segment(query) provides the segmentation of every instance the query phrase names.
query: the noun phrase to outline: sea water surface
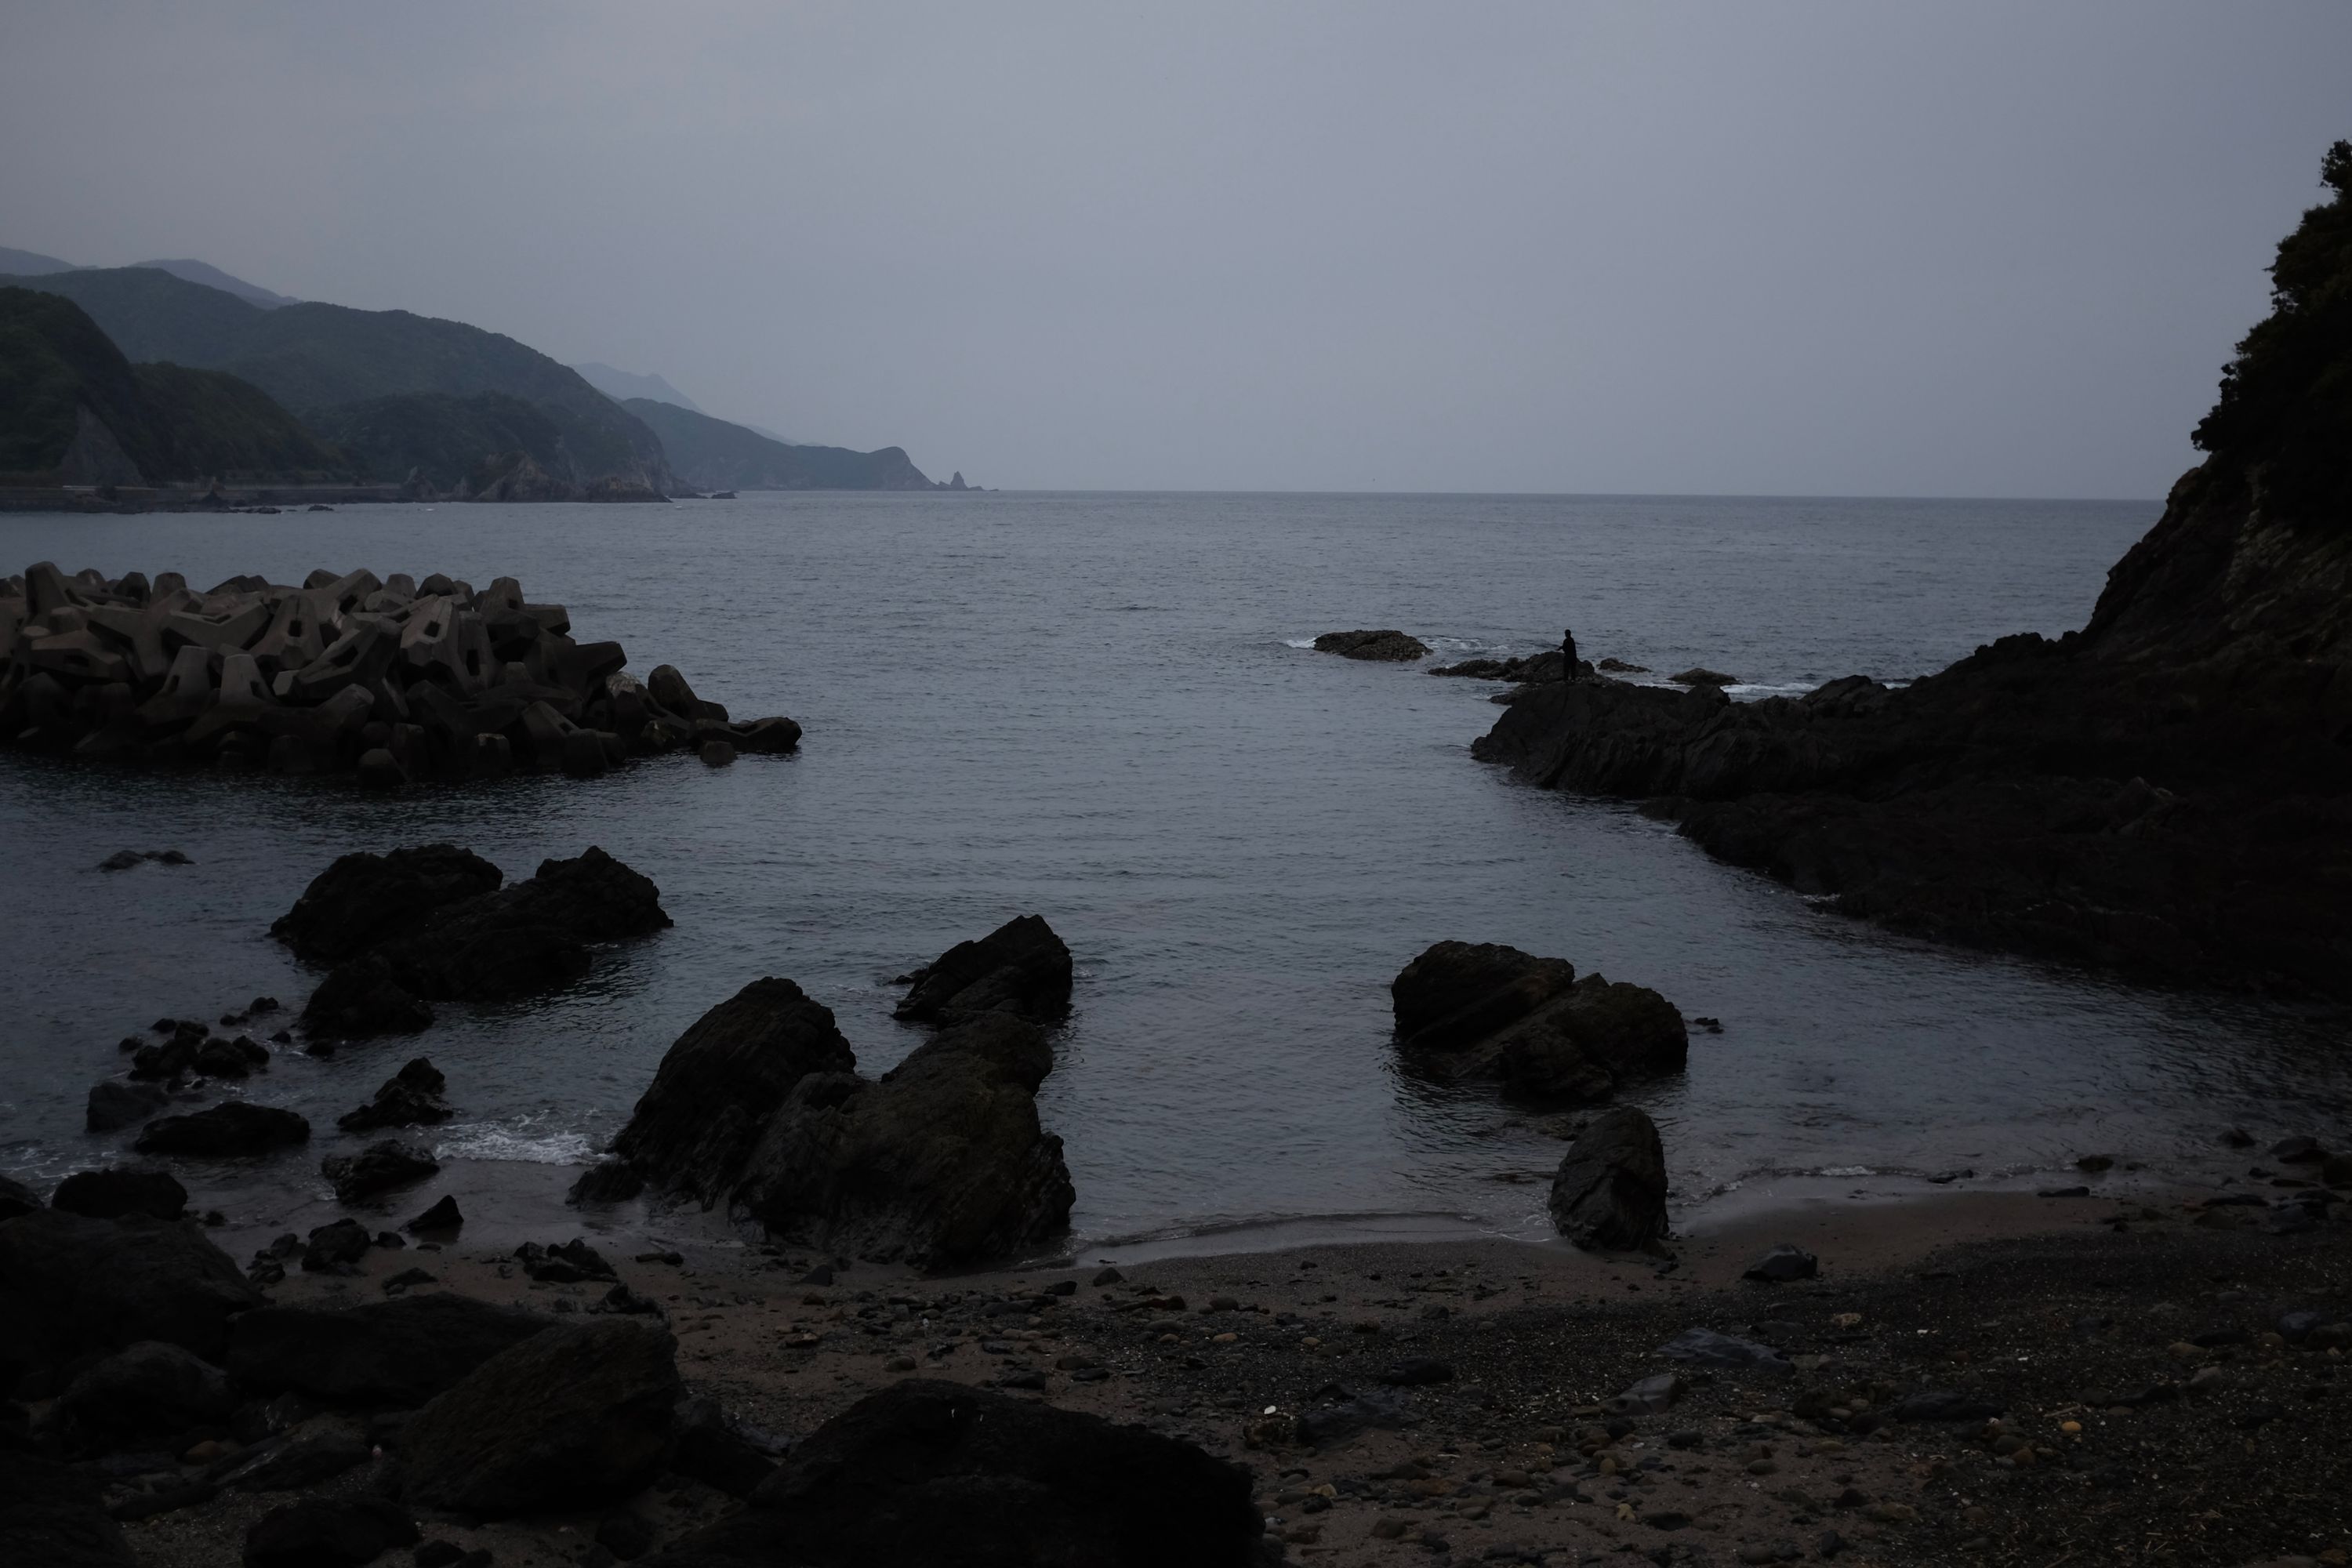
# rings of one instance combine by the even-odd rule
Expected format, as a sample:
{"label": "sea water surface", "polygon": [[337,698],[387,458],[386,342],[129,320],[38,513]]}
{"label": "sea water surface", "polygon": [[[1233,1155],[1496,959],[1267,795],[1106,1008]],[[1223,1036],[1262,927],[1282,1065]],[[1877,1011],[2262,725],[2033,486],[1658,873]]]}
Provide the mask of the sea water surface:
{"label": "sea water surface", "polygon": [[[260,1164],[183,1168],[198,1203],[264,1227],[316,1203],[319,1157],[358,1145],[332,1126],[407,1057],[430,1055],[462,1114],[426,1135],[445,1160],[583,1161],[617,1129],[669,1043],[699,1014],[761,974],[788,975],[835,1011],[866,1068],[887,1068],[918,1039],[890,1020],[892,976],[1023,910],[1045,915],[1077,955],[1076,1001],[1041,1110],[1066,1142],[1084,1241],[1400,1215],[1535,1235],[1564,1123],[1402,1073],[1391,1040],[1387,982],[1433,940],[1502,941],[1656,989],[1724,1032],[1694,1034],[1688,1071],[1633,1096],[1659,1118],[1683,1205],[1769,1173],[1946,1171],[2029,1180],[2089,1152],[2211,1181],[2245,1163],[2214,1141],[2232,1122],[2268,1137],[2339,1128],[2352,1101],[2343,1021],[2235,999],[2169,994],[1884,934],[1707,858],[1629,805],[1544,794],[1468,757],[1496,686],[1317,655],[1301,645],[1321,630],[1395,626],[1445,657],[1537,651],[1571,626],[1586,656],[1733,672],[1745,694],[1801,690],[1844,674],[1912,678],[2006,632],[2079,626],[2114,560],[2158,514],[2156,503],[997,493],[767,495],[656,506],[384,506],[277,516],[0,517],[0,562],[296,581],[315,567],[519,577],[532,598],[566,604],[582,639],[619,638],[638,673],[669,661],[739,716],[787,712],[807,728],[799,754],[711,769],[687,756],[642,761],[593,783],[544,776],[368,798],[345,781],[142,774],[0,754],[0,993],[5,995],[0,1170],[44,1180],[121,1155],[129,1137],[81,1131],[85,1090],[122,1066],[116,1042],[160,1016],[213,1016],[268,993],[297,1008],[314,979],[268,939],[268,925],[337,854],[447,839],[526,877],[541,858],[600,845],[657,882],[675,929],[607,952],[576,990],[502,1007],[445,1006],[432,1029],[313,1059],[290,1051],[237,1091],[310,1116],[312,1148]],[[102,874],[98,862],[118,848],[181,848],[195,863]]]}

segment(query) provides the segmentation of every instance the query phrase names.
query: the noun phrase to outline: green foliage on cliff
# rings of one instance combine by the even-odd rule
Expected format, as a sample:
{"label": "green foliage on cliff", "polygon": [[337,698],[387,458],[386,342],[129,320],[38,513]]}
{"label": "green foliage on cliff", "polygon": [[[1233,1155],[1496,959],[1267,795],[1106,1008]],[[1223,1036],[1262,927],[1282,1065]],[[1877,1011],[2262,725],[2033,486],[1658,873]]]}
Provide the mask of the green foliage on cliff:
{"label": "green foliage on cliff", "polygon": [[626,473],[659,486],[668,478],[661,445],[652,430],[562,364],[512,340],[472,326],[397,311],[368,311],[320,303],[298,303],[266,310],[231,294],[148,268],[85,269],[24,280],[29,286],[75,300],[133,360],[162,360],[227,372],[251,383],[310,420],[334,406],[414,393],[461,398],[495,392],[532,404],[563,426],[570,465],[583,478]]}
{"label": "green foliage on cliff", "polygon": [[399,395],[340,405],[312,414],[311,425],[347,453],[361,470],[375,480],[401,481],[415,471],[437,489],[453,490],[489,457],[523,453],[552,475],[573,477],[567,438],[582,434],[568,411],[538,405],[505,394],[487,393],[463,397],[436,393]]}
{"label": "green foliage on cliff", "polygon": [[911,463],[903,448],[893,447],[863,453],[838,447],[786,445],[736,425],[665,403],[633,397],[625,405],[657,433],[677,475],[685,483],[704,489],[919,489],[930,488],[930,481]]}
{"label": "green foliage on cliff", "polygon": [[2352,142],[2337,141],[2322,160],[2322,182],[2335,192],[2332,200],[2306,211],[2295,230],[2281,241],[2272,267],[2273,311],[2240,342],[2237,358],[2225,369],[2218,403],[2195,431],[2196,445],[2222,459],[2260,471],[2265,508],[2284,518],[2352,521]]}
{"label": "green foliage on cliff", "polygon": [[133,365],[85,311],[58,294],[0,286],[0,473],[52,479],[75,440],[85,408],[148,482],[239,474],[339,473],[347,468],[341,455],[320,441],[264,392],[230,375],[166,364]]}

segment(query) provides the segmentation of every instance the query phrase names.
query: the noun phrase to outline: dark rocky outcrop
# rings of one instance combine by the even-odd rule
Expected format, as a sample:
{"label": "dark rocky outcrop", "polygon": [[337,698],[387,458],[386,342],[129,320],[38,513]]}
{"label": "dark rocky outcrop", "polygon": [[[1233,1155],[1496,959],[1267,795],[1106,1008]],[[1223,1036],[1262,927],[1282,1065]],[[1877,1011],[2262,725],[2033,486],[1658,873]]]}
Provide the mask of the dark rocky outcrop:
{"label": "dark rocky outcrop", "polygon": [[371,1145],[354,1156],[330,1156],[321,1163],[321,1172],[341,1203],[350,1205],[377,1198],[394,1190],[423,1181],[438,1173],[439,1163],[424,1147],[386,1139]]}
{"label": "dark rocky outcrop", "polygon": [[[1009,1011],[983,1011],[937,1036],[877,1080],[861,1077],[831,1015],[786,980],[761,980],[700,1019],[674,1045],[614,1146],[614,1156],[656,1186],[757,1218],[775,1232],[867,1257],[940,1267],[971,1264],[1021,1251],[1065,1228],[1074,1195],[1058,1139],[1042,1131],[1034,1092],[1052,1068],[1052,1047],[1041,1029]],[[998,981],[1007,968],[982,964],[972,971],[984,993],[1002,998],[1037,997],[1035,987]]]}
{"label": "dark rocky outcrop", "polygon": [[1264,1529],[1246,1473],[1177,1439],[1011,1396],[942,1382],[911,1380],[866,1397],[812,1433],[752,1495],[750,1508],[645,1560],[648,1568],[840,1568],[887,1563],[897,1568],[1031,1568],[1037,1564],[1117,1563],[1125,1568],[1238,1568],[1259,1563]]}
{"label": "dark rocky outcrop", "polygon": [[152,1167],[114,1166],[72,1173],[62,1180],[49,1200],[52,1208],[93,1218],[112,1219],[130,1213],[144,1214],[163,1221],[181,1218],[187,1202],[186,1189],[167,1172]]}
{"label": "dark rocky outcrop", "polygon": [[904,978],[914,987],[894,1011],[901,1020],[940,1023],[958,1022],[985,1012],[1003,1012],[1044,1025],[1057,1022],[1069,1012],[1075,968],[1069,949],[1045,921],[1036,915],[1022,915],[1007,922],[982,939],[957,943],[931,963]]}
{"label": "dark rocky outcrop", "polygon": [[385,1128],[437,1124],[449,1119],[455,1112],[441,1098],[446,1087],[445,1076],[425,1058],[417,1058],[405,1064],[399,1072],[381,1085],[371,1101],[338,1118],[337,1126],[347,1132],[360,1132]]}
{"label": "dark rocky outcrop", "polygon": [[152,1339],[177,1345],[210,1360],[221,1355],[231,1316],[261,1305],[261,1295],[198,1226],[133,1214],[108,1221],[45,1209],[0,1223],[0,1360],[37,1367]]}
{"label": "dark rocky outcrop", "polygon": [[362,1494],[337,1499],[306,1498],[266,1514],[247,1530],[243,1556],[244,1568],[361,1568],[394,1547],[415,1545],[422,1534],[409,1511],[389,1499]]}
{"label": "dark rocky outcrop", "polygon": [[712,1205],[731,1189],[769,1122],[798,1081],[811,1073],[846,1073],[854,1070],[855,1056],[828,1009],[808,998],[793,981],[770,976],[755,981],[701,1016],[670,1047],[612,1148],[614,1154],[663,1187]]}
{"label": "dark rocky outcrop", "polygon": [[444,843],[396,848],[382,855],[363,851],[342,856],[311,881],[289,911],[271,925],[271,934],[309,963],[333,963],[355,957],[386,942],[415,932],[445,908],[496,891],[504,884],[503,872],[472,851]]}
{"label": "dark rocky outcrop", "polygon": [[241,1386],[267,1393],[291,1391],[331,1404],[405,1408],[419,1405],[457,1384],[489,1359],[550,1326],[555,1321],[544,1315],[443,1291],[348,1307],[267,1306],[242,1315],[229,1326],[225,1363]]}
{"label": "dark rocky outcrop", "polygon": [[[592,946],[650,933],[671,925],[653,882],[593,847],[573,859],[543,861],[532,878],[506,887],[425,902],[421,892],[411,900],[410,913],[388,927],[377,927],[353,908],[393,874],[385,868],[394,857],[345,856],[314,880],[290,913],[272,928],[281,938],[319,951],[321,945],[347,952],[305,1005],[303,1026],[315,1035],[348,1038],[415,1030],[430,1022],[432,1001],[501,999],[567,984],[587,973]],[[474,861],[469,853],[436,845],[418,853],[448,870],[434,886],[450,890],[484,879],[457,860]],[[368,943],[354,952],[347,945],[355,939]]]}
{"label": "dark rocky outcrop", "polygon": [[671,1335],[661,1330],[610,1320],[547,1329],[492,1356],[417,1413],[403,1433],[404,1497],[425,1506],[490,1517],[558,1509],[600,1506],[635,1492],[651,1480],[668,1455],[681,1388]]}
{"label": "dark rocky outcrop", "polygon": [[0,1176],[0,1221],[13,1218],[19,1215],[35,1212],[46,1206],[37,1192],[22,1183],[7,1177]]}
{"label": "dark rocky outcrop", "polygon": [[186,1115],[160,1118],[145,1125],[133,1146],[139,1152],[212,1159],[257,1156],[308,1142],[310,1133],[308,1121],[291,1110],[229,1100],[206,1110]]}
{"label": "dark rocky outcrop", "polygon": [[1555,1174],[1548,1205],[1557,1229],[1581,1248],[1606,1250],[1654,1249],[1665,1239],[1667,1182],[1662,1142],[1654,1121],[1639,1109],[1619,1106],[1601,1112],[1580,1131]]}
{"label": "dark rocky outcrop", "polygon": [[[1559,681],[1564,679],[1565,654],[1554,648],[1533,655],[1501,658],[1475,658],[1435,668],[1426,672],[1433,676],[1483,679],[1522,684]],[[1580,661],[1579,673],[1591,674],[1591,665]]]}
{"label": "dark rocky outcrop", "polygon": [[79,1469],[45,1457],[0,1446],[0,1563],[53,1568],[139,1568],[140,1562],[116,1521],[107,1513],[96,1481]]}
{"label": "dark rocky outcrop", "polygon": [[141,1442],[161,1444],[199,1426],[225,1422],[236,1402],[224,1372],[180,1345],[150,1341],[133,1343],[79,1373],[68,1384],[50,1414],[50,1430],[68,1454],[85,1455]]}
{"label": "dark rocky outcrop", "polygon": [[[446,576],[314,572],[299,588],[241,575],[198,595],[173,574],[68,574],[44,562],[0,584],[0,745],[135,764],[207,765],[225,772],[357,773],[362,784],[389,788],[425,777],[469,781],[534,770],[592,778],[633,757],[727,742],[746,752],[789,752],[799,743],[800,727],[785,717],[736,721],[716,702],[680,711],[625,670],[625,652],[616,642],[576,643],[562,606],[528,603],[511,577],[479,591]],[[494,482],[529,488],[528,460]]]}
{"label": "dark rocky outcrop", "polygon": [[1037,1026],[999,1013],[954,1027],[918,1048],[877,1081],[844,1072],[804,1077],[772,1120],[736,1184],[735,1205],[778,1234],[877,1260],[906,1260],[928,1268],[968,1266],[1020,1254],[1066,1229],[1075,1194],[1058,1138],[1041,1130],[1034,1093],[1052,1066],[1052,1048]]}
{"label": "dark rocky outcrop", "polygon": [[1655,991],[1591,974],[1580,978],[1566,961],[1538,957],[1507,946],[1443,942],[1422,952],[1391,984],[1401,1050],[1414,1069],[1450,1080],[1496,1078],[1512,1093],[1537,1099],[1587,1101],[1605,1099],[1624,1082],[1682,1069],[1687,1056],[1687,1031],[1679,1013]]}
{"label": "dark rocky outcrop", "polygon": [[1802,697],[1733,704],[1706,685],[1684,692],[1591,680],[1526,689],[1473,752],[1551,788],[1646,799],[1706,850],[1864,917],[1926,937],[2122,970],[2138,979],[2352,998],[2352,154],[2332,155],[2326,178],[2336,194],[2279,247],[2276,311],[2249,336],[2198,439],[2211,456],[2174,485],[2160,520],[2113,568],[2086,627],[2052,641],[2032,633],[1999,638],[1948,668],[1898,689],[1851,676]]}
{"label": "dark rocky outcrop", "polygon": [[1361,660],[1390,662],[1407,662],[1428,657],[1432,650],[1418,639],[1394,628],[1327,633],[1314,638],[1314,649]]}

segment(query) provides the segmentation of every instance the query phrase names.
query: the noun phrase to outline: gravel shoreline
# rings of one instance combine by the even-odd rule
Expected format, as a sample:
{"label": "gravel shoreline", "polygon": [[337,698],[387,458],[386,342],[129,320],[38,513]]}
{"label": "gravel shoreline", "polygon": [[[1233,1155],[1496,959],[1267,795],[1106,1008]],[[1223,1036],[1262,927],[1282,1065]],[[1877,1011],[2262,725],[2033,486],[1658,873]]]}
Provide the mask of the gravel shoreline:
{"label": "gravel shoreline", "polygon": [[[2352,1317],[2352,1224],[2274,1236],[2191,1194],[2157,1201],[2044,1200],[1987,1193],[1910,1204],[1767,1211],[1683,1241],[1675,1264],[1502,1240],[1327,1246],[1102,1266],[1090,1257],[1066,1267],[929,1279],[767,1247],[634,1254],[625,1237],[596,1237],[625,1284],[664,1308],[688,1382],[744,1420],[788,1437],[804,1434],[866,1393],[912,1376],[993,1386],[1188,1438],[1252,1471],[1273,1538],[1293,1563],[1584,1562],[1626,1553],[1664,1564],[1822,1560],[1871,1563],[2247,1563],[2295,1554],[2336,1563],[2352,1543],[2344,1455],[2352,1452],[2352,1402],[2338,1324]],[[422,1266],[438,1288],[563,1312],[593,1309],[607,1286],[531,1282],[508,1258],[458,1241],[443,1251],[374,1251],[356,1277],[293,1276],[274,1293],[280,1301],[378,1300],[390,1276]],[[142,1561],[160,1568],[236,1563],[245,1527],[279,1500],[244,1494],[129,1525]],[[593,1515],[482,1524],[428,1520],[427,1537],[490,1548],[499,1565],[603,1563]],[[1680,1367],[1657,1350],[1692,1327],[1772,1345],[1790,1358],[1786,1369]],[[734,1506],[700,1484],[667,1478],[637,1506],[663,1543]],[[1821,1253],[1821,1278],[1776,1287],[1741,1282],[1745,1264],[1783,1239]],[[1675,1372],[1684,1385],[1670,1407],[1644,1415],[1610,1404],[1643,1380]],[[1893,1420],[1912,1396],[1940,1392],[1958,1419]],[[328,1491],[370,1485],[365,1467]]]}

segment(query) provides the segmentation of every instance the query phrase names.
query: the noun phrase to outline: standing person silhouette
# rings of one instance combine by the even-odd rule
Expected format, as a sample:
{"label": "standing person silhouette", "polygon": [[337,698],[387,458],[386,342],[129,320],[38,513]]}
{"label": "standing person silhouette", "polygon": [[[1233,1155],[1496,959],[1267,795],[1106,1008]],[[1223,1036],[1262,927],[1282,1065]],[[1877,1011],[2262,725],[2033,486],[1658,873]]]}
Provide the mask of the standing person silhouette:
{"label": "standing person silhouette", "polygon": [[1572,629],[1564,629],[1561,645],[1563,659],[1562,680],[1576,679],[1580,662]]}

